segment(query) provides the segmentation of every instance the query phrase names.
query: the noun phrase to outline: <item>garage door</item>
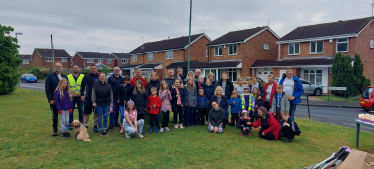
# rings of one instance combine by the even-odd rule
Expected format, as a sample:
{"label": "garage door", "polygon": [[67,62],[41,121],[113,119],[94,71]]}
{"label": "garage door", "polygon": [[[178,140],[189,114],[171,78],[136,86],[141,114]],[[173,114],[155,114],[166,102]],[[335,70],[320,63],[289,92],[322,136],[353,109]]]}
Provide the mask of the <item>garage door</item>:
{"label": "garage door", "polygon": [[256,70],[257,74],[257,78],[259,78],[266,82],[266,83],[268,82],[267,78],[269,74],[273,74],[273,71],[272,70],[258,69]]}

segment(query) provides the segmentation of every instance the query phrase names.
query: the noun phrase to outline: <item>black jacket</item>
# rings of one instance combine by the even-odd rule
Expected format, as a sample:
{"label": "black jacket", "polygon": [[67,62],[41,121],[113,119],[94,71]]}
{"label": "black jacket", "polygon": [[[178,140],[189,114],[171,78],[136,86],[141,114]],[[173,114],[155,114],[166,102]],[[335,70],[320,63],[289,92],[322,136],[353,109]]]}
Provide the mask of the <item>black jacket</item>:
{"label": "black jacket", "polygon": [[[184,82],[185,78],[182,74],[182,76],[180,76],[182,81],[184,84],[185,86],[185,80]],[[176,73],[174,75],[174,79],[178,79],[178,77]],[[169,89],[170,89],[170,88],[169,87]]]}
{"label": "black jacket", "polygon": [[209,114],[209,122],[210,122],[212,126],[217,127],[224,122],[225,114],[225,112],[220,106],[218,110],[213,109],[215,108],[210,109]]}
{"label": "black jacket", "polygon": [[112,86],[113,94],[113,98],[115,98],[115,99],[119,97],[119,95],[118,97],[119,93],[120,85],[123,84],[124,80],[124,78],[123,77],[119,75],[118,79],[114,74],[108,78],[107,83],[111,85]]}
{"label": "black jacket", "polygon": [[121,84],[120,87],[120,89],[118,97],[115,99],[120,100],[120,104],[122,107],[122,103],[123,104],[125,100],[126,102],[131,99],[134,88],[131,84],[129,84],[126,86],[123,84]]}
{"label": "black jacket", "polygon": [[157,80],[155,81],[152,80],[147,84],[146,89],[148,92],[148,96],[152,95],[151,94],[151,88],[153,88],[153,87],[157,88],[156,92],[157,90],[157,94],[158,96],[158,92],[160,88],[160,82],[161,84],[160,80]]}
{"label": "black jacket", "polygon": [[85,93],[85,97],[88,98],[89,101],[91,101],[91,97],[93,85],[96,83],[99,83],[99,75],[97,74],[93,75],[95,74],[90,73],[88,74],[87,74],[83,77],[81,85],[81,91],[80,89],[81,95],[84,93]]}
{"label": "black jacket", "polygon": [[[56,73],[54,72],[50,74],[46,77],[45,82],[45,92],[49,103],[51,100],[55,100],[54,97],[55,91],[57,87],[60,80],[59,79]],[[64,78],[68,79],[67,76],[61,73],[61,77]]]}
{"label": "black jacket", "polygon": [[136,107],[137,113],[140,114],[144,114],[146,113],[144,109],[148,109],[148,94],[147,89],[144,94],[141,94],[140,91],[137,90],[137,94],[135,95],[131,94],[132,96],[132,100],[133,100]]}
{"label": "black jacket", "polygon": [[100,83],[95,83],[92,90],[92,97],[91,99],[94,104],[95,102],[97,106],[104,106],[109,105],[112,103],[113,99],[113,93],[111,85],[105,82],[104,83],[98,82]]}
{"label": "black jacket", "polygon": [[171,90],[173,85],[174,85],[174,82],[176,78],[175,77],[172,79],[171,79],[168,77],[164,79],[168,84],[169,86],[169,90]]}
{"label": "black jacket", "polygon": [[[173,112],[177,112],[177,96],[176,98],[177,92],[175,88],[172,88],[170,91],[172,98],[171,102],[172,110]],[[185,105],[186,103],[186,90],[182,89],[183,88],[178,88],[181,100],[181,104]]]}
{"label": "black jacket", "polygon": [[[260,83],[258,83],[259,89],[261,93],[260,97],[261,95],[261,98],[264,98],[264,89]],[[248,86],[250,90],[250,93],[252,93],[252,89],[251,91],[253,84],[251,84]],[[257,99],[256,97],[255,99]]]}
{"label": "black jacket", "polygon": [[241,117],[240,116],[238,123],[237,121],[237,126],[238,128],[242,128],[241,124],[242,125],[244,125],[244,127],[251,127],[251,125],[247,125],[246,123],[251,121],[250,120],[248,117],[248,119],[244,119]]}
{"label": "black jacket", "polygon": [[[226,85],[225,90],[224,92],[226,97],[229,98],[231,98],[232,92],[234,89],[233,83],[228,79],[226,81]],[[221,80],[218,82],[216,82],[215,87],[215,88],[219,86],[223,87],[222,86],[222,77]]]}
{"label": "black jacket", "polygon": [[[221,101],[222,102],[218,103],[221,108],[226,112],[228,108],[229,104],[228,99],[226,96],[222,96]],[[214,95],[213,95],[210,100],[209,102],[211,107],[212,107],[212,102],[214,101],[218,102],[218,97]]]}

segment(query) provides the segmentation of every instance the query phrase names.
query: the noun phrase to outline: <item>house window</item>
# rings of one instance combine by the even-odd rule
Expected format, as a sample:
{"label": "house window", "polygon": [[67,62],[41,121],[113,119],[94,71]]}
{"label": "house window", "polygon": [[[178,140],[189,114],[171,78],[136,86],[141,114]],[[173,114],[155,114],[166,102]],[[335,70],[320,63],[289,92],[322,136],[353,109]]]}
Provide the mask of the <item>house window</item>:
{"label": "house window", "polygon": [[229,55],[236,55],[237,53],[237,44],[231,44],[233,45],[229,45]]}
{"label": "house window", "polygon": [[323,41],[316,41],[314,42],[310,42],[310,53],[313,54],[319,53],[323,53]]}
{"label": "house window", "polygon": [[132,55],[132,62],[136,62],[137,60],[137,55]]}
{"label": "house window", "polygon": [[149,60],[153,60],[154,58],[153,57],[153,53],[148,53],[147,56],[148,61]]}
{"label": "house window", "polygon": [[98,63],[101,64],[103,60],[102,59],[98,59]]}
{"label": "house window", "polygon": [[268,44],[264,44],[264,50],[269,50],[269,45]]}
{"label": "house window", "polygon": [[23,60],[23,64],[29,64],[29,60]]}
{"label": "house window", "polygon": [[370,48],[373,49],[374,45],[373,40],[371,40],[370,43]]}
{"label": "house window", "polygon": [[87,63],[94,63],[94,59],[87,59]]}
{"label": "house window", "polygon": [[308,81],[313,84],[318,85],[322,85],[322,70],[304,70],[304,79]]}
{"label": "house window", "polygon": [[[151,73],[154,72],[154,69],[141,69],[141,71],[142,77],[146,77],[147,79],[151,79]],[[148,72],[148,78],[147,75],[147,70]]]}
{"label": "house window", "polygon": [[337,52],[348,52],[348,38],[343,38],[341,39],[337,39]]}
{"label": "house window", "polygon": [[124,64],[128,63],[128,59],[123,59],[120,61]]}
{"label": "house window", "polygon": [[67,62],[67,59],[65,58],[61,58],[61,62]]}
{"label": "house window", "polygon": [[166,51],[166,59],[173,59],[173,51]]}
{"label": "house window", "polygon": [[227,73],[229,77],[227,78],[230,79],[232,81],[237,81],[237,70],[236,68],[234,69],[219,69],[219,78],[216,79],[220,80],[222,76],[222,73],[225,72]]}
{"label": "house window", "polygon": [[110,64],[112,63],[112,60],[111,59],[107,59],[107,63]]}
{"label": "house window", "polygon": [[205,69],[205,77],[208,78],[209,74],[209,73],[213,73],[214,75],[214,79],[218,79],[216,77],[216,69]]}
{"label": "house window", "polygon": [[51,57],[47,57],[46,60],[46,62],[52,62],[52,58]]}
{"label": "house window", "polygon": [[214,51],[215,55],[216,56],[222,56],[222,46],[216,46],[215,49],[215,53]]}
{"label": "house window", "polygon": [[206,57],[208,57],[208,50],[206,50]]}
{"label": "house window", "polygon": [[300,43],[290,43],[292,44],[288,44],[288,54],[291,55],[295,55],[300,54]]}

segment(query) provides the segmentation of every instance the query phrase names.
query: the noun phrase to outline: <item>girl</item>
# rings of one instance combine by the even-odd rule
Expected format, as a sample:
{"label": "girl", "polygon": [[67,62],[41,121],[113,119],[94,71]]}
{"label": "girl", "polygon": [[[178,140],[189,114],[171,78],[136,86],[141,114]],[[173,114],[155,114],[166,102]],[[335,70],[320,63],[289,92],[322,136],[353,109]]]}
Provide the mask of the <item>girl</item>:
{"label": "girl", "polygon": [[[185,103],[186,109],[185,118],[185,123],[187,127],[195,125],[194,124],[194,116],[197,103],[197,94],[196,87],[192,78],[187,78],[187,82],[186,99],[186,105]],[[198,125],[197,123],[196,125]]]}
{"label": "girl", "polygon": [[128,83],[130,83],[130,77],[127,75],[125,75],[124,78],[124,83],[120,85],[120,89],[119,98],[117,99],[117,103],[121,104],[120,105],[119,107],[121,116],[120,119],[121,127],[120,134],[123,134],[124,130],[122,122],[123,122],[124,116],[124,112],[125,106],[127,101],[130,100],[132,93],[134,89],[134,87]]}
{"label": "girl", "polygon": [[69,132],[68,131],[66,126],[68,125],[69,121],[69,114],[72,113],[73,105],[72,98],[73,94],[68,83],[68,79],[62,78],[59,82],[54,94],[55,100],[55,105],[59,115],[60,113],[60,119],[61,133],[63,138],[71,137]]}
{"label": "girl", "polygon": [[187,78],[193,78],[193,81],[195,81],[195,76],[193,72],[194,71],[189,71],[187,75]]}
{"label": "girl", "polygon": [[[136,85],[133,91],[132,95],[132,99],[134,102],[134,104],[137,108],[137,119],[144,119],[144,116],[147,111],[148,101],[148,93],[145,89],[143,85],[142,81],[138,80],[136,81]],[[144,128],[143,126],[142,132],[144,135]]]}
{"label": "girl", "polygon": [[125,118],[123,122],[123,127],[125,131],[125,134],[126,138],[130,138],[131,133],[132,134],[137,134],[135,135],[139,138],[143,138],[143,137],[140,133],[144,131],[142,131],[144,124],[144,120],[142,119],[137,120],[137,111],[133,101],[131,100],[130,99],[127,103],[126,110],[124,113],[124,116]]}
{"label": "girl", "polygon": [[162,81],[160,84],[160,88],[159,93],[158,93],[161,100],[161,112],[163,115],[162,125],[160,131],[161,133],[162,131],[163,133],[164,127],[166,131],[170,131],[170,129],[168,127],[169,117],[171,108],[170,103],[171,99],[172,101],[171,93],[168,87],[168,83],[166,81]]}
{"label": "girl", "polygon": [[225,116],[225,112],[219,105],[216,101],[213,101],[212,104],[212,108],[209,112],[209,116],[208,129],[209,131],[215,133],[219,133],[219,134],[223,133],[223,131],[222,127],[224,119],[223,117]]}
{"label": "girl", "polygon": [[183,85],[182,81],[179,79],[175,79],[174,83],[174,87],[175,88],[171,89],[172,103],[172,107],[174,122],[176,130],[178,127],[178,116],[179,114],[179,118],[180,128],[183,129],[183,124],[182,126],[183,120],[183,116],[182,118],[183,112],[183,107],[186,101],[185,98],[185,89],[184,91],[181,87],[181,85]]}
{"label": "girl", "polygon": [[250,116],[252,120],[251,122],[252,122],[256,121],[259,116],[258,115],[258,111],[257,113],[258,108],[262,106],[262,99],[258,99],[258,98],[261,94],[260,90],[258,89],[260,88],[254,87],[253,86],[252,93],[253,99],[255,99],[255,106],[253,110],[252,108],[252,114],[251,112]]}
{"label": "girl", "polygon": [[241,131],[240,135],[244,135],[244,133],[247,133],[248,136],[251,136],[250,131],[251,131],[250,118],[248,113],[245,109],[242,114],[242,117],[240,117],[238,123],[237,122],[237,127],[241,129]]}
{"label": "girl", "polygon": [[[228,108],[229,104],[228,99],[224,94],[223,96],[223,91],[221,87],[219,85],[215,90],[215,92],[213,96],[211,97],[210,102],[211,103],[213,103],[213,101],[217,102],[219,107],[220,107],[226,112]],[[222,121],[226,120],[225,119],[225,114],[222,118]],[[225,123],[223,123],[223,128],[225,128]],[[213,106],[212,104],[211,106]]]}

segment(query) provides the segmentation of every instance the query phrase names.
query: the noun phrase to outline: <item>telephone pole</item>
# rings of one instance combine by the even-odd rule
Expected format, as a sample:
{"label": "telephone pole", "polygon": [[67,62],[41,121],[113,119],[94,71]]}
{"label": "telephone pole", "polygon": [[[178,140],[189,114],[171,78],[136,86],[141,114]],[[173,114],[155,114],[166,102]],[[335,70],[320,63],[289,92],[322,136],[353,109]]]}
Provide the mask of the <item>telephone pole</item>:
{"label": "telephone pole", "polygon": [[189,25],[189,36],[188,51],[188,61],[187,72],[189,72],[190,66],[190,50],[191,36],[191,22],[192,8],[192,0],[190,0],[190,10]]}
{"label": "telephone pole", "polygon": [[52,33],[51,36],[51,50],[52,64],[52,70],[54,66],[54,49],[53,42]]}

